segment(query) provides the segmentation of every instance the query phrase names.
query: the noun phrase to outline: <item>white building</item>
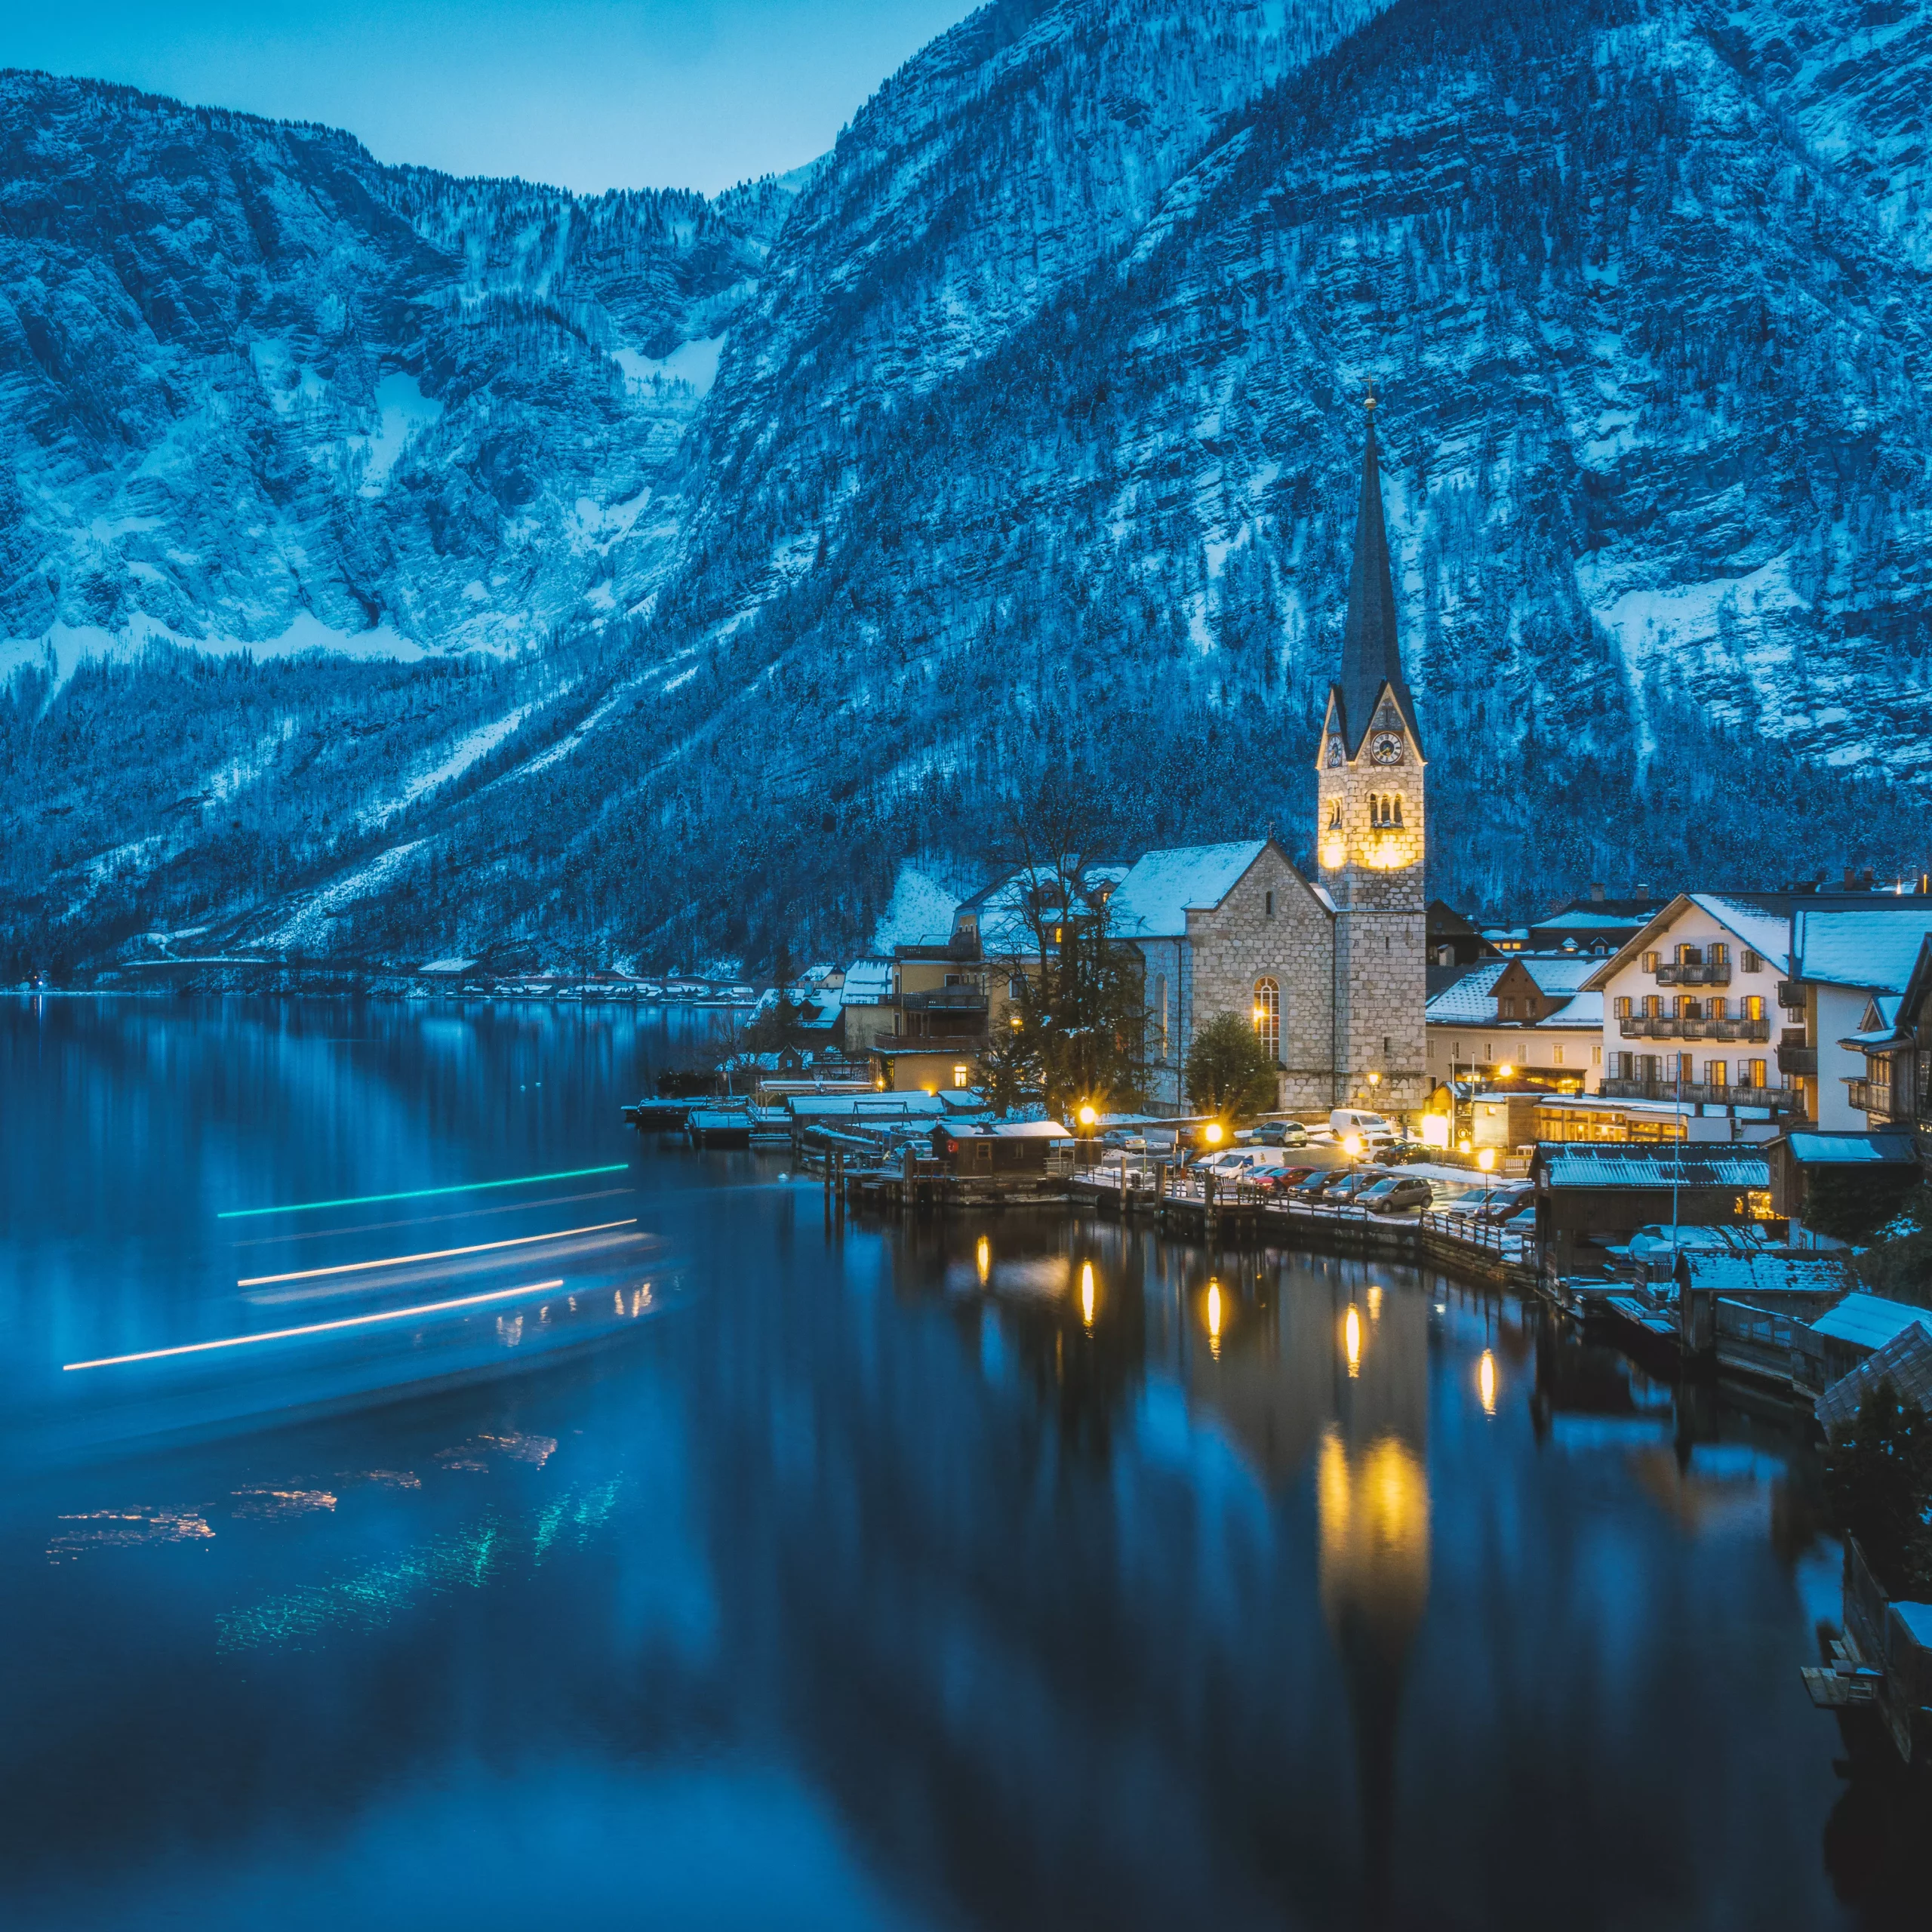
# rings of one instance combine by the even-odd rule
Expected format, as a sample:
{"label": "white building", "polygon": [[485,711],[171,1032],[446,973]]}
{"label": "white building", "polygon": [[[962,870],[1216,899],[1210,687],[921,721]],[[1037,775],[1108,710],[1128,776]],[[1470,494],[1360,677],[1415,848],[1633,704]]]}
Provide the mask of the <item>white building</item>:
{"label": "white building", "polygon": [[1702,1112],[1798,1110],[1804,1097],[1780,1070],[1776,1049],[1780,983],[1787,971],[1790,898],[1786,895],[1696,894],[1679,894],[1584,983],[1604,998],[1603,1093],[1605,1097],[1693,1103]]}

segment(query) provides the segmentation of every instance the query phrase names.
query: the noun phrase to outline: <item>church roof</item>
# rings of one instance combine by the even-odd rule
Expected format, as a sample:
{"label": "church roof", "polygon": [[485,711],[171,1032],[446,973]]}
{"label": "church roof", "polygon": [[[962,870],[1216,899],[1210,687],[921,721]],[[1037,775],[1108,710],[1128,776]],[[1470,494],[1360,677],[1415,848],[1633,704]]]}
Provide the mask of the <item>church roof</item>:
{"label": "church roof", "polygon": [[1186,933],[1186,912],[1190,909],[1209,910],[1219,905],[1265,849],[1266,840],[1251,840],[1210,845],[1151,851],[1143,855],[1128,873],[1109,900],[1112,930],[1118,936],[1128,938],[1182,937]]}
{"label": "church roof", "polygon": [[1340,710],[1344,741],[1350,757],[1358,751],[1371,726],[1378,697],[1385,682],[1389,684],[1412,740],[1421,748],[1413,699],[1404,679],[1397,634],[1395,600],[1380,491],[1377,448],[1371,412],[1364,452],[1361,491],[1339,678],[1331,688]]}

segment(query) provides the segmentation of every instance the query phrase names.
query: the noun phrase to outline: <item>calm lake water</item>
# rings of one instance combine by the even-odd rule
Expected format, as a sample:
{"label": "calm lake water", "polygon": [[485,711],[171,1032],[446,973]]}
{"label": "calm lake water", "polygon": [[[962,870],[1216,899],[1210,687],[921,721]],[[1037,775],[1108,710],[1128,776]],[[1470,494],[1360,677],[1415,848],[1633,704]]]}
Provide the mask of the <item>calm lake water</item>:
{"label": "calm lake water", "polygon": [[[24,1927],[1804,1927],[1863,1923],[1839,1897],[1883,1857],[1885,1803],[1834,1770],[1844,1746],[1798,1680],[1838,1598],[1814,1458],[1798,1441],[1708,1398],[1693,1404],[1502,1300],[1404,1270],[1294,1254],[1208,1253],[1060,1215],[918,1227],[837,1225],[786,1158],[641,1143],[616,1112],[706,1020],[565,1008],[48,1001],[0,1008],[0,1387],[10,1425],[0,1620],[0,1921]],[[614,1266],[595,1244],[641,1234],[653,1289],[595,1275],[623,1322],[574,1356],[531,1359],[491,1316],[511,1375],[326,1419],[173,1446],[69,1453],[107,1375],[60,1365],[343,1318],[358,1260],[475,1250],[407,1265],[406,1292],[426,1303],[524,1286],[516,1240],[633,1221],[547,1269],[560,1278]],[[371,1204],[362,1198],[616,1166],[560,1182]],[[217,1358],[245,1386],[260,1350]]]}

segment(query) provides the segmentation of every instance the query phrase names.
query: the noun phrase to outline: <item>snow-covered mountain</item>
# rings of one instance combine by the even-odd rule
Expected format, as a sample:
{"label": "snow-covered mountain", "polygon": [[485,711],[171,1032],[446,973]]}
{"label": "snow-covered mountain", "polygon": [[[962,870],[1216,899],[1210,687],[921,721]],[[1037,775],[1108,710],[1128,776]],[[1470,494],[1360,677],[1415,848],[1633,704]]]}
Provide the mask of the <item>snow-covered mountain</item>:
{"label": "snow-covered mountain", "polygon": [[[0,499],[0,628],[32,660],[5,709],[15,950],[96,950],[143,924],[202,923],[300,950],[469,947],[514,933],[583,931],[646,955],[808,946],[862,937],[906,851],[972,855],[999,789],[1048,761],[1084,769],[1112,842],[1306,826],[1315,709],[1338,637],[1364,384],[1377,386],[1411,671],[1432,743],[1432,885],[1502,904],[1592,879],[1778,883],[1832,864],[1926,863],[1932,435],[1924,410],[1932,285],[1924,103],[1932,97],[1932,25],[1923,9],[1826,0],[1395,0],[1395,4],[1066,0],[988,7],[893,76],[814,171],[726,197],[568,195],[378,168],[349,140],[30,75],[0,82],[0,423],[20,455]],[[72,674],[80,644],[149,629],[186,640],[401,639],[422,663],[128,657]]]}

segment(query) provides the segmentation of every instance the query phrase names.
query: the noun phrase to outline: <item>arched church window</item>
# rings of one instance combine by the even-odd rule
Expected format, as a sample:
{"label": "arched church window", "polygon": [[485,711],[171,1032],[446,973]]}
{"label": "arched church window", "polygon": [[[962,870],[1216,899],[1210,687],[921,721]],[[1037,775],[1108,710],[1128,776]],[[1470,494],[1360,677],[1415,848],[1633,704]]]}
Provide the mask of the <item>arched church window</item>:
{"label": "arched church window", "polygon": [[1272,977],[1263,976],[1255,981],[1253,1020],[1254,1029],[1265,1052],[1271,1060],[1280,1060],[1280,1016],[1281,998],[1278,982]]}
{"label": "arched church window", "polygon": [[1398,794],[1393,799],[1393,817],[1392,822],[1395,827],[1399,829],[1403,826],[1403,820],[1401,798]]}
{"label": "arched church window", "polygon": [[1340,830],[1343,829],[1343,807],[1341,801],[1338,798],[1332,802],[1327,829],[1332,830]]}

